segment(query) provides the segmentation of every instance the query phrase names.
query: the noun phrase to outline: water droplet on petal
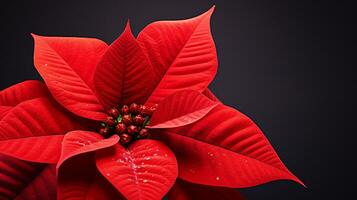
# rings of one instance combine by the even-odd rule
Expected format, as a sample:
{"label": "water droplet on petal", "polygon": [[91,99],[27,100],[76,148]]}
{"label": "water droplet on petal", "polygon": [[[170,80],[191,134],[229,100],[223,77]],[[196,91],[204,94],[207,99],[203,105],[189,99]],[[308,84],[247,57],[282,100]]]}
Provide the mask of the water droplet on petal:
{"label": "water droplet on petal", "polygon": [[217,175],[216,180],[219,181],[220,179],[219,175],[218,177]]}
{"label": "water droplet on petal", "polygon": [[148,181],[149,180],[145,179],[144,178],[143,183],[147,183]]}
{"label": "water droplet on petal", "polygon": [[110,173],[106,173],[106,176],[110,177],[108,176],[112,175]]}
{"label": "water droplet on petal", "polygon": [[43,65],[46,67],[49,65],[47,63]]}

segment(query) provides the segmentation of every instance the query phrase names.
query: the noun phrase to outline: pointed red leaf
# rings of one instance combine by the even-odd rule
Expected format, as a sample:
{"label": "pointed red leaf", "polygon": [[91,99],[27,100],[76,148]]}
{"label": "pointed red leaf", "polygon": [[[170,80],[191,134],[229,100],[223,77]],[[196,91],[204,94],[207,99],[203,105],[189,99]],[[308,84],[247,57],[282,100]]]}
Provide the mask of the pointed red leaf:
{"label": "pointed red leaf", "polygon": [[64,136],[64,138],[62,144],[62,151],[60,160],[58,161],[57,168],[59,168],[64,162],[72,157],[82,154],[94,151],[112,146],[118,143],[119,142],[119,138],[117,135],[113,135],[113,136],[107,139],[105,139],[100,135],[94,132],[84,131],[73,131],[68,133]]}
{"label": "pointed red leaf", "polygon": [[1,91],[0,92],[0,119],[2,119],[13,107],[22,102],[28,100],[41,97],[47,97],[49,94],[46,85],[39,81],[33,80],[28,80],[30,81],[25,81],[14,85],[7,88]]}
{"label": "pointed red leaf", "polygon": [[34,58],[34,63],[36,68],[46,83],[50,91],[57,101],[69,110],[80,116],[96,120],[101,120],[105,118],[105,114],[103,113],[103,109],[93,91],[93,84],[92,82],[94,69],[98,61],[107,47],[105,43],[97,39],[83,38],[59,37],[45,37],[33,35],[35,43]]}
{"label": "pointed red leaf", "polygon": [[158,103],[168,95],[179,90],[186,89],[192,89],[201,92],[205,89],[213,79],[216,73],[217,67],[217,62],[216,49],[210,31],[210,18],[214,8],[211,8],[209,11],[197,17],[185,20],[167,21],[161,21],[153,23],[149,25],[141,31],[137,39],[153,65],[156,77],[153,81],[157,86],[153,93],[148,100],[148,104]]}
{"label": "pointed red leaf", "polygon": [[302,184],[300,180],[293,175],[283,164],[274,150],[259,128],[247,117],[236,110],[223,105],[219,105],[198,122],[187,126],[164,131],[152,135],[166,142],[175,153],[177,157],[179,165],[179,171],[180,178],[196,183],[201,184],[238,188],[253,186],[275,180],[285,179],[295,181]]}
{"label": "pointed red leaf", "polygon": [[93,153],[89,153],[73,157],[66,161],[61,167],[58,172],[58,200],[76,199],[77,200],[101,200],[99,199],[108,200],[124,200],[121,194],[100,174],[96,168]]}
{"label": "pointed red leaf", "polygon": [[168,191],[175,182],[177,175],[177,163],[174,154],[163,143],[153,140],[138,140],[127,147],[129,148],[124,148],[119,144],[107,149],[104,149],[96,153],[96,161],[99,171],[128,199],[135,199],[139,200],[146,199],[161,199]]}
{"label": "pointed red leaf", "polygon": [[200,199],[209,200],[244,200],[245,198],[240,194],[238,190],[229,188],[208,186],[195,184],[185,181],[178,179],[177,180],[175,184],[168,194],[168,199],[171,200],[196,200]]}
{"label": "pointed red leaf", "polygon": [[[60,153],[62,135],[69,131],[74,130],[78,128],[82,128],[81,123],[84,120],[81,120],[51,101],[44,98],[38,98],[26,101],[13,108],[0,122],[0,148],[2,153],[16,157],[25,160],[39,162],[52,163],[58,160]],[[51,134],[54,137],[50,137]]]}
{"label": "pointed red leaf", "polygon": [[49,165],[33,163],[19,160],[15,158],[0,154],[0,199],[56,199],[56,187],[55,168],[53,165]]}
{"label": "pointed red leaf", "polygon": [[146,126],[149,128],[171,128],[178,127],[190,124],[195,122],[203,117],[219,103],[214,102],[198,92],[193,90],[184,90],[175,93],[169,96],[162,101],[160,103],[153,115],[150,122],[150,126]]}
{"label": "pointed red leaf", "polygon": [[134,102],[143,104],[151,93],[154,86],[152,83],[153,77],[153,70],[150,63],[131,32],[129,22],[128,23],[124,31],[118,39],[111,44],[100,61],[96,69],[94,80],[96,92],[99,96],[102,103],[108,109],[116,106],[119,104],[129,104]]}

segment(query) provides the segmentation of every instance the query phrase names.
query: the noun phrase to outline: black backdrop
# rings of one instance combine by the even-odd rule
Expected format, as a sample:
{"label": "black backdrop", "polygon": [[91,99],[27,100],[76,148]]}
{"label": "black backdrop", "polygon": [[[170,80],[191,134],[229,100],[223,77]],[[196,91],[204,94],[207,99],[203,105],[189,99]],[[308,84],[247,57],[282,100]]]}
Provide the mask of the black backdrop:
{"label": "black backdrop", "polygon": [[0,89],[21,81],[40,78],[32,66],[33,42],[29,33],[32,32],[43,35],[83,36],[100,38],[110,44],[121,32],[127,19],[130,18],[133,31],[136,35],[145,25],[155,20],[166,19],[188,18],[203,12],[215,3],[217,7],[212,19],[212,29],[219,57],[219,73],[210,87],[222,101],[241,110],[253,119],[263,130],[282,159],[291,170],[307,184],[307,189],[288,181],[280,181],[242,190],[249,199],[332,199],[341,198],[351,191],[346,188],[348,171],[345,166],[346,154],[346,146],[343,140],[348,136],[341,117],[345,116],[345,97],[347,81],[354,80],[347,78],[346,71],[349,64],[345,59],[347,52],[347,41],[346,37],[349,13],[344,9],[348,6],[341,2],[324,1],[312,3],[310,1],[295,3],[287,1],[205,1],[201,0],[161,1],[112,0],[108,1],[44,1],[32,0],[33,1],[1,3]]}

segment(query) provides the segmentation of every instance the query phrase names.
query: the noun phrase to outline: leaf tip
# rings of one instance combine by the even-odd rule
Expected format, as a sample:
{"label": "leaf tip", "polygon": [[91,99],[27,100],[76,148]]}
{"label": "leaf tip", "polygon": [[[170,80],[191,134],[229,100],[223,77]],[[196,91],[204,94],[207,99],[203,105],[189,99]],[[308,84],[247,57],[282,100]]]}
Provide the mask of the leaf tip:
{"label": "leaf tip", "polygon": [[212,15],[214,11],[216,6],[214,4],[209,10],[204,13],[204,15],[212,16],[210,15]]}
{"label": "leaf tip", "polygon": [[124,28],[124,33],[128,33],[128,34],[132,35],[131,27],[130,23],[130,19],[128,19],[126,23],[125,30]]}
{"label": "leaf tip", "polygon": [[30,34],[34,40],[35,39],[40,36],[34,33],[30,33]]}

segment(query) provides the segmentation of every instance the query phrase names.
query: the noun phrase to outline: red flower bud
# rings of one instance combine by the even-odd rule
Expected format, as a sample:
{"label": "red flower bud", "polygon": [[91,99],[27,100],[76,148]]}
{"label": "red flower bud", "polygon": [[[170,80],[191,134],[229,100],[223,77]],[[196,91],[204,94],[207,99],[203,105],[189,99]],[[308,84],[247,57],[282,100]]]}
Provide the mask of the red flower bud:
{"label": "red flower bud", "polygon": [[129,135],[125,133],[123,134],[121,134],[120,137],[120,142],[122,145],[126,145],[127,144],[132,140],[132,136]]}
{"label": "red flower bud", "polygon": [[105,122],[107,126],[111,127],[115,125],[115,122],[113,117],[109,116],[108,116],[106,120],[103,122]]}
{"label": "red flower bud", "polygon": [[112,109],[108,110],[108,114],[114,118],[118,118],[119,114],[120,116],[120,111],[119,113],[118,109],[114,108],[110,108]]}
{"label": "red flower bud", "polygon": [[131,107],[129,108],[131,113],[134,114],[138,114],[139,112],[139,105],[135,103],[133,103],[129,106]]}
{"label": "red flower bud", "polygon": [[120,123],[116,125],[115,132],[116,134],[120,134],[125,132],[126,130],[126,125],[124,123]]}
{"label": "red flower bud", "polygon": [[134,118],[134,123],[139,126],[143,125],[144,121],[145,123],[145,118],[140,115],[136,115]]}
{"label": "red flower bud", "polygon": [[139,133],[139,137],[142,138],[143,138],[147,137],[149,133],[147,129],[143,128],[145,129],[141,129]]}
{"label": "red flower bud", "polygon": [[123,105],[121,109],[121,114],[124,115],[129,114],[129,107],[127,105]]}
{"label": "red flower bud", "polygon": [[130,125],[132,123],[132,119],[130,115],[123,115],[122,120],[123,123],[127,125]]}
{"label": "red flower bud", "polygon": [[110,130],[107,128],[101,128],[99,131],[100,134],[104,137],[108,137],[110,133]]}
{"label": "red flower bud", "polygon": [[142,106],[141,110],[141,114],[144,116],[151,116],[152,114],[156,109],[156,107],[152,107]]}
{"label": "red flower bud", "polygon": [[138,130],[138,128],[136,126],[132,125],[130,125],[127,129],[128,134],[131,135],[135,134]]}

